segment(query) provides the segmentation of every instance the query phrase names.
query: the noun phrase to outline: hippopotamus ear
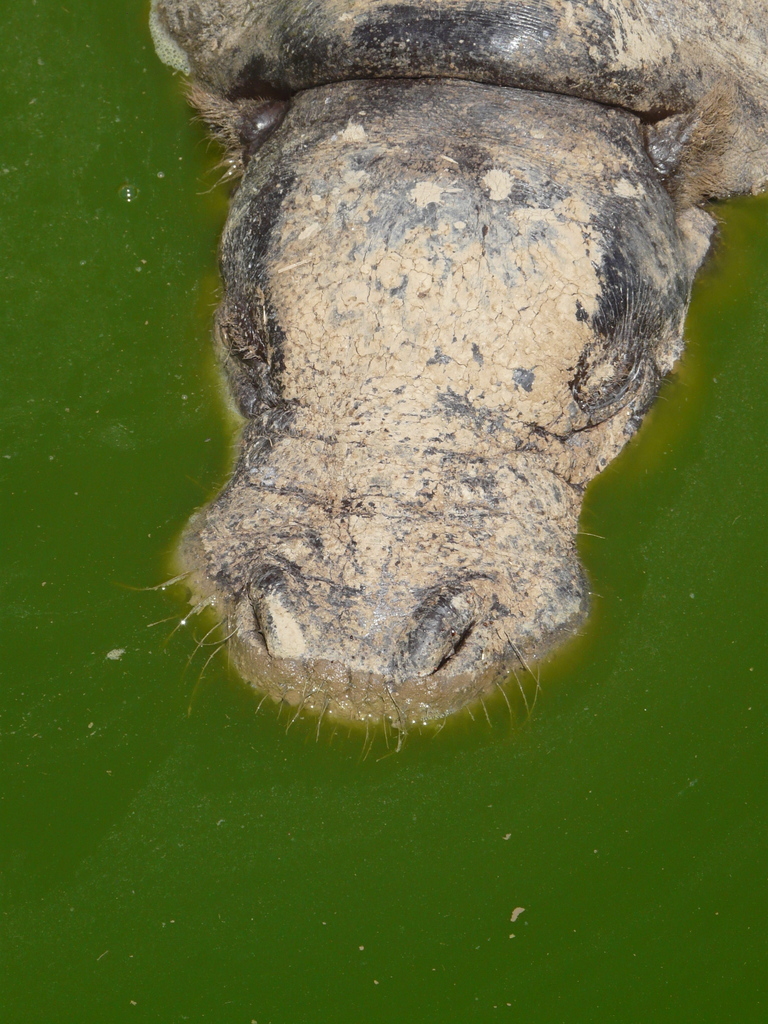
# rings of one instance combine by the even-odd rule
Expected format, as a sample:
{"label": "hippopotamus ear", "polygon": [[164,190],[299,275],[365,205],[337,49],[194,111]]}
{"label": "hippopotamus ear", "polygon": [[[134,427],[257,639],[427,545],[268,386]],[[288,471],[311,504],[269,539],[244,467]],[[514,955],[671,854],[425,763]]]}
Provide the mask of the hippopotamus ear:
{"label": "hippopotamus ear", "polygon": [[753,163],[756,145],[745,126],[749,104],[733,81],[720,80],[692,110],[669,117],[646,127],[646,146],[650,159],[680,210],[703,201],[751,191],[762,186],[765,175],[761,162]]}

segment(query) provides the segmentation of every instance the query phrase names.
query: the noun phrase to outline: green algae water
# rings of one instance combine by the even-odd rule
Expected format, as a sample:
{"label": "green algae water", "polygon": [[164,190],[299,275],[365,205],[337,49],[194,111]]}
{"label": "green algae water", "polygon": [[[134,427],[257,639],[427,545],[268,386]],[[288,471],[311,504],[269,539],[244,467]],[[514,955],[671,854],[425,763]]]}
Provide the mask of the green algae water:
{"label": "green algae water", "polygon": [[154,587],[168,574],[169,551],[190,513],[225,481],[232,448],[210,350],[209,323],[216,300],[215,249],[227,201],[210,168],[216,157],[190,119],[177,81],[153,56],[142,2],[122,0],[112,5],[26,0],[7,14],[2,46],[6,95],[0,169],[4,245],[0,427],[2,586],[0,864],[2,871],[0,1018],[5,1024],[210,1021],[222,1024],[358,1024],[364,1022],[758,1023],[768,1019],[766,754],[768,577],[768,198],[722,204],[718,248],[699,279],[687,328],[688,352],[635,442],[590,488],[582,521],[582,549],[596,597],[588,628],[542,673],[540,694],[530,717],[495,701],[484,716],[460,716],[440,733],[413,734],[398,754],[363,738],[262,709],[228,672],[224,655],[197,643],[207,627],[180,623],[182,602]]}

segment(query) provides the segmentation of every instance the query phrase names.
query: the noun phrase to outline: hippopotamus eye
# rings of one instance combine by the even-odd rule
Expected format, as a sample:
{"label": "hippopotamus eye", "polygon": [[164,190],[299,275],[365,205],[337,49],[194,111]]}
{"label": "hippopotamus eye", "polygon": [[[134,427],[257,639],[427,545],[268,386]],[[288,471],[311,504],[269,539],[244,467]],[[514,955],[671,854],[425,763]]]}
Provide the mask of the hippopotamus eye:
{"label": "hippopotamus eye", "polygon": [[478,614],[477,598],[472,591],[450,585],[442,588],[435,588],[426,595],[413,613],[396,646],[395,661],[395,673],[400,678],[431,676],[459,651],[470,635]]}

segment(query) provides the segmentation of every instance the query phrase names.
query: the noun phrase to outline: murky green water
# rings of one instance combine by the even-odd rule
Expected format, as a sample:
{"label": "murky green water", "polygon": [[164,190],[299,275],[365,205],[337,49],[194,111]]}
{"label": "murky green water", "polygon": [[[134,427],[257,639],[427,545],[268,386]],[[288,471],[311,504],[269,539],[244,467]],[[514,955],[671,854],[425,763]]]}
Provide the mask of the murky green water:
{"label": "murky green water", "polygon": [[6,94],[0,160],[4,266],[2,407],[2,798],[0,806],[4,978],[0,987],[0,1017],[11,1024],[189,1020],[270,1024],[389,1022],[761,1022],[767,1019],[766,886],[766,641],[768,534],[768,199],[738,201],[722,208],[722,243],[698,286],[688,329],[690,351],[638,440],[590,491],[583,523],[585,556],[599,597],[587,633],[545,672],[533,717],[510,722],[505,705],[490,707],[490,722],[462,717],[436,737],[413,736],[398,756],[361,758],[362,738],[334,735],[261,711],[215,657],[198,683],[207,648],[186,665],[200,631],[172,630],[181,606],[165,593],[137,589],[162,580],[171,543],[191,511],[224,480],[230,448],[211,364],[208,327],[216,292],[215,247],[226,201],[206,172],[212,162],[201,132],[190,127],[177,82],[154,60],[138,0],[89,6],[78,0],[25,0],[10,12],[2,42]]}

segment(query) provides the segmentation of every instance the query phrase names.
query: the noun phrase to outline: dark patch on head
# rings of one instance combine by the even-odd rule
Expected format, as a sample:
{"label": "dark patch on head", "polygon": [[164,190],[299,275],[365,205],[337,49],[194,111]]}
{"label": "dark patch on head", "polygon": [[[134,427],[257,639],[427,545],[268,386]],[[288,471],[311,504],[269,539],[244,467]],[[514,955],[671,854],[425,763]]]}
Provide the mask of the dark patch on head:
{"label": "dark patch on head", "polygon": [[429,366],[439,364],[445,365],[453,361],[450,356],[444,354],[438,345],[435,349],[434,354],[431,358],[427,360],[426,365]]}
{"label": "dark patch on head", "polygon": [[[234,79],[226,90],[227,99],[235,101],[257,97],[261,102],[283,102],[290,99],[292,90],[283,85],[272,83],[265,74],[264,62],[257,58],[253,58],[235,74]],[[278,76],[271,75],[275,80]]]}
{"label": "dark patch on head", "polygon": [[460,479],[461,483],[477,497],[481,497],[484,502],[496,507],[505,500],[498,487],[497,479],[493,472],[482,474],[478,472],[474,474],[461,474]]}
{"label": "dark patch on head", "polygon": [[459,395],[449,387],[446,391],[439,394],[437,398],[437,402],[443,415],[448,419],[458,418],[469,422],[478,432],[489,433],[495,433],[504,427],[505,418],[503,412],[493,411],[486,408],[473,405],[465,395]]}
{"label": "dark patch on head", "polygon": [[471,347],[472,355],[473,360],[478,363],[478,365],[482,367],[484,363],[484,359],[477,344],[473,342]]}
{"label": "dark patch on head", "polygon": [[520,368],[515,368],[512,374],[512,378],[515,384],[529,394],[532,390],[535,379],[535,373],[531,370]]}
{"label": "dark patch on head", "polygon": [[518,3],[496,10],[478,11],[478,5],[471,0],[465,4],[452,6],[447,11],[439,4],[395,3],[374,8],[371,16],[356,26],[349,49],[358,68],[371,78],[395,74],[411,77],[435,74],[486,82],[490,84],[509,84],[512,63],[516,85],[534,88],[541,75],[524,71],[519,65],[536,65],[536,58],[521,61],[519,52],[538,53],[554,35],[557,27],[556,17],[549,5]]}

